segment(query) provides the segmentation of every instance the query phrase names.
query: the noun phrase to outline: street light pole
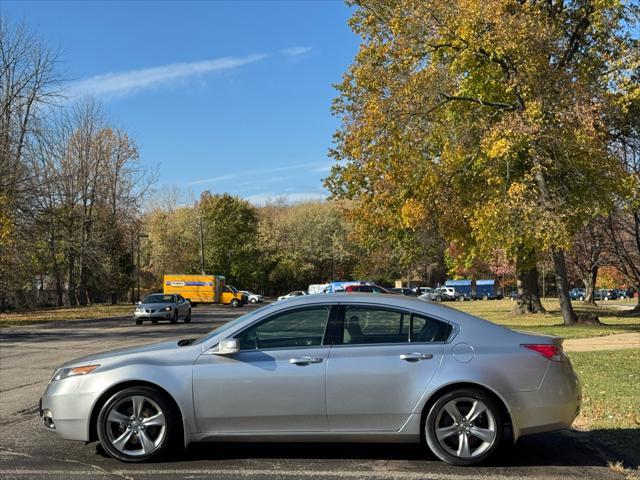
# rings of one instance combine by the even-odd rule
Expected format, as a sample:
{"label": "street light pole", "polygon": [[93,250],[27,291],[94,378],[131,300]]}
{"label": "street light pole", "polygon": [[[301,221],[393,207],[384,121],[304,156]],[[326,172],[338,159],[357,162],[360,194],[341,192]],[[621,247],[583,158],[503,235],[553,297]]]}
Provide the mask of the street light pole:
{"label": "street light pole", "polygon": [[201,274],[205,276],[205,268],[204,249],[203,228],[202,217],[203,216],[199,215],[199,229],[200,251],[200,260]]}

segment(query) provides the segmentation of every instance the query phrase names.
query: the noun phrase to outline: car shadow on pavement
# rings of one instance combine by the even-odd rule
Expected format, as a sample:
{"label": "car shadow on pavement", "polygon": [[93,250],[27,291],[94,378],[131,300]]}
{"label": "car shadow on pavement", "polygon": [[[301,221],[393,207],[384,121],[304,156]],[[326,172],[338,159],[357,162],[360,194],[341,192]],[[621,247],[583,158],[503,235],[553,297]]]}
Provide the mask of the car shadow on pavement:
{"label": "car shadow on pavement", "polygon": [[[341,443],[235,443],[207,442],[192,444],[187,449],[159,459],[156,463],[175,463],[201,461],[293,459],[320,460],[387,460],[410,461],[439,461],[423,444]],[[572,467],[576,466],[591,467],[605,467],[620,461],[628,468],[638,468],[638,458],[630,458],[612,450],[599,442],[593,434],[599,432],[581,432],[573,430],[564,431],[527,436],[520,439],[515,446],[503,447],[496,456],[478,467],[519,467],[542,466]],[[638,443],[639,430],[615,430],[616,437],[622,441]],[[105,457],[106,455],[98,443],[97,452]]]}

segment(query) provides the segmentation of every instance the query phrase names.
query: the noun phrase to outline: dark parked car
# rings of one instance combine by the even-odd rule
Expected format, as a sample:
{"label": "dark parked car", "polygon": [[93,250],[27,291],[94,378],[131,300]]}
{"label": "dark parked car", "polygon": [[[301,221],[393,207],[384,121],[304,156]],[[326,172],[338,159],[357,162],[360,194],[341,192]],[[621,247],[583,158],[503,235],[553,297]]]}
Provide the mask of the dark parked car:
{"label": "dark parked car", "polygon": [[345,292],[352,293],[358,292],[359,293],[377,293],[388,294],[393,293],[388,290],[382,287],[375,285],[368,285],[347,285],[345,288]]}
{"label": "dark parked car", "polygon": [[578,300],[583,301],[586,297],[586,292],[584,288],[574,288],[569,291],[569,295],[572,301],[573,300]]}
{"label": "dark parked car", "polygon": [[614,291],[618,299],[628,299],[633,298],[633,289],[614,289]]}
{"label": "dark parked car", "polygon": [[603,301],[614,300],[618,298],[615,291],[611,289],[599,289],[601,290],[597,290],[594,294],[594,299],[597,300]]}
{"label": "dark parked car", "polygon": [[409,296],[414,296],[415,294],[413,290],[414,289],[402,287],[404,288],[394,288],[390,289],[390,292],[404,295]]}

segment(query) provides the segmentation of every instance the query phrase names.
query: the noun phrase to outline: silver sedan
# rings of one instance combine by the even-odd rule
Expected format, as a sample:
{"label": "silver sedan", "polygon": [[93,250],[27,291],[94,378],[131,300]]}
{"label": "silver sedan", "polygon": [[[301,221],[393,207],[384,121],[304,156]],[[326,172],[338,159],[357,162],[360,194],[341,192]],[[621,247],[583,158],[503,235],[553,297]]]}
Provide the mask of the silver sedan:
{"label": "silver sedan", "polygon": [[154,324],[161,320],[168,320],[172,323],[177,323],[181,318],[188,324],[191,320],[191,303],[180,295],[174,294],[150,294],[143,301],[138,303],[135,308],[133,317],[136,324],[140,325],[145,320],[151,320]]}
{"label": "silver sedan", "polygon": [[169,342],[107,353],[99,353],[67,363],[56,370],[40,402],[44,426],[64,438],[88,442],[99,441],[108,453],[121,461],[145,461],[172,448],[202,441],[303,441],[422,442],[441,460],[458,465],[469,465],[484,461],[507,439],[570,427],[579,411],[582,389],[558,338],[520,333],[442,305],[402,296],[357,294],[303,296],[271,304],[234,320],[200,338]]}

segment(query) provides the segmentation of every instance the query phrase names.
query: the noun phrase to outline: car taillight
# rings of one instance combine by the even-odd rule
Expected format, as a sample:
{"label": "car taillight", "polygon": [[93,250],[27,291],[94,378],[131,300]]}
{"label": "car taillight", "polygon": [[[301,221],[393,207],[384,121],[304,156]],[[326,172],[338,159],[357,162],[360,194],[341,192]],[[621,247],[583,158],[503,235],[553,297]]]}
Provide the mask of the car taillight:
{"label": "car taillight", "polygon": [[560,346],[553,344],[521,344],[522,347],[533,351],[541,355],[550,360],[558,361],[562,361],[565,357],[562,349]]}

